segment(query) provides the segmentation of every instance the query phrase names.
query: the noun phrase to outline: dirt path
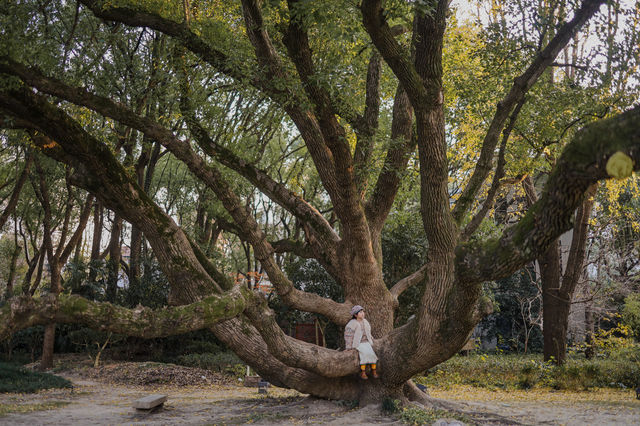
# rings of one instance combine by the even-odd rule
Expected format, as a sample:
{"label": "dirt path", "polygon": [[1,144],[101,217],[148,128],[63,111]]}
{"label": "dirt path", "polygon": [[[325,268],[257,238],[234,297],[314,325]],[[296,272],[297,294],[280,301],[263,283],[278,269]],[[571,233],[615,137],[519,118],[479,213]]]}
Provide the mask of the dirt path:
{"label": "dirt path", "polygon": [[[31,394],[0,394],[0,406],[23,407],[25,412],[9,414],[0,418],[0,424],[23,425],[104,425],[127,424],[169,425],[178,424],[322,424],[341,425],[364,424],[402,424],[398,420],[383,415],[374,407],[356,410],[339,403],[309,398],[295,391],[271,387],[267,396],[258,394],[256,389],[230,384],[207,384],[196,386],[157,385],[135,386],[90,379],[84,374],[66,372],[60,374],[74,382],[74,390],[52,390]],[[458,403],[462,409],[483,424],[616,425],[640,424],[640,404],[631,391],[608,390],[574,393],[486,391],[468,387],[460,387],[455,389],[431,391],[433,396]],[[132,408],[133,400],[154,393],[167,394],[168,399],[163,408],[151,413],[139,412]]]}
{"label": "dirt path", "polygon": [[466,412],[494,413],[508,419],[525,424],[570,425],[640,425],[640,401],[636,399],[634,390],[599,389],[580,392],[556,392],[545,390],[517,391],[489,391],[468,386],[461,386],[446,390],[432,390],[431,396],[460,403]]}
{"label": "dirt path", "polygon": [[[332,402],[310,398],[295,391],[276,388],[271,388],[266,396],[258,394],[256,389],[232,385],[196,386],[128,386],[103,383],[62,374],[74,383],[74,390],[50,390],[32,394],[0,394],[0,404],[21,405],[39,407],[57,407],[49,410],[9,414],[0,418],[0,424],[23,425],[105,425],[141,423],[151,425],[199,424],[242,424],[247,423],[270,424],[333,424],[337,425],[354,424],[401,424],[394,419],[382,416],[375,409],[357,410]],[[169,395],[163,408],[150,413],[137,411],[132,408],[133,401],[144,396],[157,393]]]}

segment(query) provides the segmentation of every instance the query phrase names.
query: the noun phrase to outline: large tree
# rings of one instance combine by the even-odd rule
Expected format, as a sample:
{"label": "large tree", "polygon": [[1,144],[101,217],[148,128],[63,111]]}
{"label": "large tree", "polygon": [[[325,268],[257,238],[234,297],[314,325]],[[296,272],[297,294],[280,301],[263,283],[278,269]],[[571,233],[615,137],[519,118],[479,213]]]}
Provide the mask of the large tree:
{"label": "large tree", "polygon": [[[451,198],[443,78],[443,43],[449,11],[447,0],[413,2],[364,0],[356,7],[350,2],[269,1],[159,2],[80,0],[78,6],[36,7],[25,1],[2,6],[14,17],[5,20],[0,66],[0,121],[6,129],[27,131],[36,147],[72,170],[69,181],[90,193],[145,236],[171,286],[170,304],[190,306],[159,311],[129,311],[72,297],[48,298],[38,301],[20,296],[2,307],[1,336],[36,323],[75,321],[134,335],[166,335],[206,326],[268,381],[322,397],[370,402],[385,397],[423,399],[408,379],[456,354],[490,306],[481,295],[481,283],[508,276],[547,251],[559,235],[571,228],[574,214],[588,188],[600,179],[629,176],[640,164],[640,108],[591,124],[576,134],[558,159],[540,197],[520,221],[495,238],[483,239],[474,234],[493,202],[503,173],[506,142],[528,93],[566,45],[601,6],[605,0],[584,0],[538,49],[505,90],[479,141],[475,165],[457,186],[463,189]],[[282,302],[292,309],[319,314],[339,325],[347,323],[352,304],[366,306],[380,362],[381,380],[359,381],[356,352],[322,348],[288,337],[276,322],[274,313],[259,294],[235,290],[224,273],[216,269],[194,238],[151,198],[103,129],[104,122],[135,132],[144,140],[160,144],[188,169],[223,207],[240,239],[249,245]],[[229,101],[217,114],[210,105],[225,105],[216,98],[224,85],[266,102],[251,114],[257,119],[270,107],[284,113],[283,132],[299,134],[323,191],[306,200],[288,182],[260,167],[261,145],[273,137],[268,131],[248,133],[251,117],[229,131],[247,134],[240,146],[222,142],[220,127],[243,109],[238,101]],[[416,147],[419,164],[419,211],[429,251],[418,271],[392,284],[383,281],[381,232],[392,208],[410,158]],[[345,301],[340,303],[294,287],[275,259],[281,251],[317,260],[342,289]],[[298,240],[273,240],[247,205],[244,191],[248,183],[294,218],[301,229]],[[129,35],[114,44],[160,46],[170,53],[144,67],[144,58],[134,50],[125,62],[114,49],[97,52],[104,41],[123,33]],[[402,326],[393,328],[400,293],[420,284],[420,301],[415,315]],[[42,49],[23,55],[24,38],[42,34]],[[158,96],[176,100],[179,107],[159,113],[143,105],[159,105]],[[163,70],[162,78],[151,77],[150,68]],[[180,115],[174,127],[166,116]],[[244,179],[241,185],[232,180],[234,175]]]}

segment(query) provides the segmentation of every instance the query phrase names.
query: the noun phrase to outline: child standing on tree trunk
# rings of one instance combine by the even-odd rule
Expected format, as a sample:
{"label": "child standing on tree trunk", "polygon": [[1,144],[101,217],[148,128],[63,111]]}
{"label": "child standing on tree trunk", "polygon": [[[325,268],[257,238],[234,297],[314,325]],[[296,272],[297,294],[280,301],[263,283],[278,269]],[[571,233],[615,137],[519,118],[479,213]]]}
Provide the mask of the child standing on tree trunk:
{"label": "child standing on tree trunk", "polygon": [[371,327],[369,323],[365,318],[365,313],[363,307],[359,305],[355,305],[351,310],[352,318],[345,328],[345,346],[346,350],[353,349],[357,349],[359,353],[359,359],[361,371],[360,376],[363,379],[368,379],[366,372],[366,365],[371,365],[371,373],[374,378],[378,378],[376,367],[376,363],[378,359],[372,347],[373,339],[371,335]]}

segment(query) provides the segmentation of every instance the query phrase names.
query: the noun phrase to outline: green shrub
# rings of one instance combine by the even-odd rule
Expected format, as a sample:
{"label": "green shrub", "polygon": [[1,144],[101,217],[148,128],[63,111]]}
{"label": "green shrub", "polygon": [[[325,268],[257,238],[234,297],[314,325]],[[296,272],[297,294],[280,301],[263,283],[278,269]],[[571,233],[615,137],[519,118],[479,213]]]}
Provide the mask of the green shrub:
{"label": "green shrub", "polygon": [[382,411],[387,414],[394,414],[399,412],[400,410],[400,401],[397,399],[393,399],[389,397],[384,397],[382,403]]}
{"label": "green shrub", "polygon": [[566,365],[554,367],[552,371],[553,381],[550,386],[557,390],[571,390],[575,391],[582,390],[586,390],[597,385],[598,381],[598,377],[601,377],[599,366],[592,363],[588,363],[579,365],[575,363],[567,363]]}
{"label": "green shrub", "polygon": [[41,389],[60,388],[72,388],[72,383],[64,378],[47,373],[35,372],[30,371],[14,364],[0,363],[0,376],[3,380],[0,380],[0,393],[4,392],[19,393],[32,393]]}
{"label": "green shrub", "polygon": [[630,328],[637,341],[640,341],[640,293],[633,293],[625,298],[622,314],[623,323]]}
{"label": "green shrub", "polygon": [[626,344],[612,349],[603,357],[586,360],[581,356],[569,356],[565,364],[559,367],[552,362],[542,362],[542,355],[472,355],[464,357],[456,356],[428,371],[427,376],[414,378],[415,382],[436,388],[446,389],[456,385],[466,385],[489,389],[530,389],[536,387],[547,387],[570,390],[584,390],[594,387],[637,387],[640,383],[640,345],[630,345]]}

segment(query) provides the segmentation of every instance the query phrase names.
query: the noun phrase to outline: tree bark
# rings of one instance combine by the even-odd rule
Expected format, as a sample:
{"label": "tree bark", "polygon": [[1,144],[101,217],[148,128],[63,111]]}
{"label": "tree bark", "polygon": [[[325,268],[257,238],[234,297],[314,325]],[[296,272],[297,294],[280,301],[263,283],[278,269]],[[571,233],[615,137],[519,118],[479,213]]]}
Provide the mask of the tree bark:
{"label": "tree bark", "polygon": [[123,223],[122,217],[118,214],[114,213],[110,237],[110,241],[107,249],[109,258],[107,262],[107,276],[106,299],[110,302],[115,303],[118,287],[121,253],[121,235]]}
{"label": "tree bark", "polygon": [[102,238],[103,218],[103,207],[97,199],[94,203],[93,228],[91,252],[90,256],[88,281],[91,283],[95,282],[97,274],[97,269],[98,267],[97,262],[100,258],[100,246]]}

